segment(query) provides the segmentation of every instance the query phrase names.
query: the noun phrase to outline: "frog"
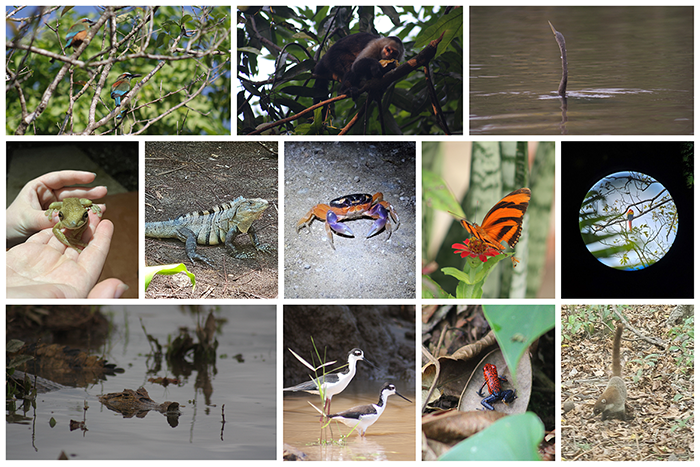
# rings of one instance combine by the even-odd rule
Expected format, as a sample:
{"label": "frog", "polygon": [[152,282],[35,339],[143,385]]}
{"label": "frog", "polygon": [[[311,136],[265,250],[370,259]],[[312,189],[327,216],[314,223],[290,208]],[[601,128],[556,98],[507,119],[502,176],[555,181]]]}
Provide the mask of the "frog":
{"label": "frog", "polygon": [[[87,244],[81,241],[82,234],[89,225],[89,212],[91,211],[101,218],[102,212],[99,206],[93,204],[91,200],[83,198],[66,198],[61,201],[51,203],[45,213],[51,220],[54,213],[58,213],[59,222],[53,227],[53,233],[58,240],[63,244],[74,249],[80,253]],[[61,229],[66,229],[64,233]]]}

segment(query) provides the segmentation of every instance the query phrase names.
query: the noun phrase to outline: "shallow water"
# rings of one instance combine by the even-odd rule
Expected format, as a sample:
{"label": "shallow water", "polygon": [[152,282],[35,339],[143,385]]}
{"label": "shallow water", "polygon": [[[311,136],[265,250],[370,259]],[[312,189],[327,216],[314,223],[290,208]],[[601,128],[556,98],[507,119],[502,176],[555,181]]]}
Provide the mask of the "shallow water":
{"label": "shallow water", "polygon": [[[219,307],[214,316],[227,319],[216,336],[219,343],[215,368],[209,367],[209,372],[193,370],[188,376],[180,376],[181,384],[164,387],[148,382],[148,378],[158,376],[173,376],[164,360],[160,371],[148,375],[150,347],[139,322],[141,317],[146,330],[162,344],[175,337],[180,326],[187,326],[193,336],[196,320],[191,313],[176,306],[138,306],[134,307],[110,307],[117,330],[109,337],[107,359],[124,369],[126,373],[108,377],[106,381],[86,388],[69,388],[37,396],[36,409],[28,410],[24,423],[6,423],[7,459],[57,459],[62,451],[74,459],[275,459],[276,453],[276,345],[275,306],[249,306]],[[143,418],[127,418],[104,407],[97,399],[98,395],[136,388],[144,386],[154,402],[177,401],[182,405],[177,427],[171,427],[163,414],[151,411]],[[69,429],[70,420],[85,421],[87,431]],[[53,417],[57,423],[52,429],[48,421]],[[226,422],[222,425],[222,407]]]}
{"label": "shallow water", "polygon": [[[365,437],[358,436],[357,431],[352,432],[342,443],[318,443],[322,435],[318,412],[309,403],[321,408],[321,403],[318,395],[289,393],[284,394],[283,437],[284,443],[289,444],[302,451],[308,456],[307,460],[336,461],[340,460],[367,461],[385,460],[396,461],[416,461],[415,434],[415,417],[416,409],[413,384],[394,381],[399,392],[414,403],[410,403],[394,394],[388,398],[387,407],[377,422],[368,428]],[[332,399],[331,413],[336,413],[358,405],[376,403],[382,384],[375,381],[366,382],[354,380],[346,390]],[[326,431],[326,437],[338,440],[343,435],[348,435],[351,429],[341,423],[333,422]]]}
{"label": "shallow water", "polygon": [[[470,12],[470,134],[693,134],[694,114],[693,62],[693,9],[664,7],[528,7],[471,7]],[[557,94],[561,73],[561,60],[559,50],[547,20],[566,37],[569,71],[566,103]]]}

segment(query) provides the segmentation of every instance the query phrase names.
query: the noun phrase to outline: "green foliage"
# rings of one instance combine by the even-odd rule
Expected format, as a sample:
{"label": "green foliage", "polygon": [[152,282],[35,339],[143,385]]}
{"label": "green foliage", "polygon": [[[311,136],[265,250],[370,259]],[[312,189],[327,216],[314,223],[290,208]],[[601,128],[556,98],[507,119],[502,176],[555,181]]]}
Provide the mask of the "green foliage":
{"label": "green foliage", "polygon": [[541,420],[533,413],[527,413],[515,415],[502,418],[487,428],[459,443],[437,460],[443,461],[539,461],[538,447],[544,435],[544,426]]}
{"label": "green foliage", "polygon": [[434,281],[431,277],[427,275],[422,275],[422,298],[456,298],[442,289],[439,284]]}
{"label": "green foliage", "polygon": [[513,256],[513,253],[500,254],[500,255],[488,258],[486,262],[483,262],[478,258],[467,257],[462,271],[451,267],[442,268],[442,272],[446,275],[454,277],[459,281],[454,298],[482,298],[484,284],[491,270],[502,260]]}
{"label": "green foliage", "polygon": [[669,336],[672,343],[668,351],[675,353],[675,359],[678,369],[685,374],[692,374],[694,367],[694,317],[690,316],[680,325],[672,327],[669,331]]}
{"label": "green foliage", "polygon": [[597,322],[597,308],[600,305],[592,305],[590,306],[569,306],[569,311],[567,315],[562,314],[562,331],[561,336],[562,342],[569,341],[577,334],[581,331],[585,332],[587,335],[593,333],[595,329],[594,323]]}
{"label": "green foliage", "polygon": [[[30,355],[19,355],[8,359],[6,369],[10,375],[15,371],[14,370],[22,365],[26,362],[33,359],[34,357]],[[24,344],[24,342],[16,339],[12,339],[6,343],[6,353],[9,354],[14,353],[20,350]]]}
{"label": "green foliage", "polygon": [[437,174],[429,170],[423,170],[422,174],[423,198],[423,202],[435,209],[442,211],[451,213],[460,218],[466,218],[461,206],[456,200],[453,193],[449,189],[443,179]]}
{"label": "green foliage", "polygon": [[[56,7],[43,9],[34,7],[19,8],[7,22],[23,17],[8,44],[6,55],[8,75],[18,77],[8,83],[6,106],[6,130],[8,134],[124,134],[128,133],[174,135],[230,134],[230,91],[231,87],[230,58],[230,7],[187,7],[162,6],[144,8],[136,7],[97,9],[88,14],[67,8],[58,16]],[[74,53],[74,49],[64,49],[66,31],[83,16],[101,24],[91,29],[94,37],[70,67],[62,58],[51,64],[49,53],[70,58]],[[126,105],[125,117],[122,122],[114,117],[96,124],[116,108],[110,96],[111,84],[126,71],[144,76],[131,80],[131,88],[142,85]],[[110,50],[110,25],[114,19],[118,48]],[[32,112],[36,118],[23,130],[21,120]],[[25,49],[29,44],[37,50],[30,52]],[[169,114],[171,108],[187,103]]]}
{"label": "green foliage", "polygon": [[146,267],[145,272],[145,288],[147,290],[155,274],[168,275],[173,275],[182,272],[188,276],[192,284],[193,291],[194,290],[196,283],[195,275],[188,271],[187,267],[182,263],[177,264],[171,264]]}
{"label": "green foliage", "polygon": [[[567,314],[562,313],[562,342],[570,340],[577,334],[582,331],[589,335],[594,333],[598,327],[598,323],[603,323],[606,328],[611,332],[615,327],[617,318],[610,305],[588,305],[584,306],[569,306]],[[629,305],[617,305],[618,311],[623,312]]]}
{"label": "green foliage", "polygon": [[[33,396],[30,395],[36,395],[36,388],[31,389],[31,394],[25,393],[13,383],[11,377],[15,372],[16,368],[22,365],[26,362],[33,359],[34,357],[30,355],[19,355],[8,359],[6,366],[6,399],[9,401],[19,397],[28,398]],[[6,345],[6,354],[14,353],[20,350],[23,346],[25,342],[11,338]],[[28,380],[28,376],[25,375],[26,384],[25,385],[25,390],[33,387]]]}
{"label": "green foliage", "polygon": [[[238,95],[238,134],[248,134],[258,126],[292,116],[311,106],[313,101],[313,69],[320,58],[334,42],[349,34],[368,31],[386,36],[399,36],[407,49],[405,59],[414,57],[431,41],[445,34],[429,66],[435,91],[449,129],[454,134],[463,132],[463,8],[395,6],[378,8],[372,7],[326,7],[313,8],[295,7],[239,8],[237,61],[240,84]],[[382,103],[387,132],[407,134],[444,134],[432,112],[428,86],[422,67],[397,80],[385,93]],[[357,102],[347,99],[332,104],[333,115],[323,119],[320,111],[271,129],[273,133],[286,132],[296,134],[336,135],[364,106],[364,94]],[[366,133],[380,133],[377,105],[372,104]],[[361,117],[350,133],[362,133],[365,127]],[[382,25],[388,20],[391,26]]]}
{"label": "green foliage", "polygon": [[606,233],[596,230],[596,225],[608,223],[621,216],[618,214],[597,214],[595,209],[593,208],[594,204],[604,200],[601,194],[596,190],[591,190],[584,199],[579,214],[579,228],[583,240],[589,250],[593,256],[600,260],[613,257],[614,255],[631,251],[634,248],[632,244],[626,242],[618,246],[602,247],[598,249],[592,249],[591,245],[600,244],[619,237],[620,233]]}
{"label": "green foliage", "polygon": [[690,416],[676,420],[672,427],[670,431],[672,433],[680,430],[686,428],[692,429],[694,425],[694,416],[690,414]]}
{"label": "green foliage", "polygon": [[517,374],[518,362],[530,345],[555,326],[555,307],[551,305],[483,305],[483,312],[498,342],[501,351],[513,377]]}
{"label": "green foliage", "polygon": [[687,186],[688,188],[692,188],[694,184],[694,142],[688,142],[686,143],[682,143],[682,157],[684,168],[683,168]]}

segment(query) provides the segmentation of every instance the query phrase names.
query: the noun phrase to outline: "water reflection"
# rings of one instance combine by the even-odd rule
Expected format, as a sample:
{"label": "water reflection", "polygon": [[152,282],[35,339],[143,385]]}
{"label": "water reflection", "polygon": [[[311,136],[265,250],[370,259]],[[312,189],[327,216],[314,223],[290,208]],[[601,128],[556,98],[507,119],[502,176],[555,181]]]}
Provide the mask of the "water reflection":
{"label": "water reflection", "polygon": [[[390,397],[386,409],[377,422],[368,428],[365,437],[360,437],[355,430],[340,443],[336,441],[349,434],[350,429],[343,424],[334,422],[323,432],[318,417],[318,413],[308,402],[320,407],[320,400],[316,395],[284,395],[284,442],[304,452],[310,460],[336,461],[343,460],[359,461],[364,460],[395,460],[412,461],[416,459],[415,448],[415,417],[416,405],[409,403],[398,397]],[[379,384],[375,381],[365,382],[355,381],[352,389],[347,389],[340,395],[333,399],[333,412],[342,411],[355,406],[377,402]],[[396,383],[400,393],[414,401],[413,386],[401,383]],[[320,443],[319,439],[326,439],[326,443]]]}

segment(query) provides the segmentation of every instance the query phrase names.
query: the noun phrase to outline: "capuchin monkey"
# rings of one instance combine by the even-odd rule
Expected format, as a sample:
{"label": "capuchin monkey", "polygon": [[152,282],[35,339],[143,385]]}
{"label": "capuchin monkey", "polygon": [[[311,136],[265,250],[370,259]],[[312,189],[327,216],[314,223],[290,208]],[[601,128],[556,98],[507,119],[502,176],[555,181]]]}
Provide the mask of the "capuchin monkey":
{"label": "capuchin monkey", "polygon": [[394,36],[388,37],[382,37],[369,33],[356,33],[348,36],[336,42],[321,59],[313,71],[316,76],[314,98],[314,104],[328,98],[328,81],[332,79],[342,82],[341,93],[349,89],[354,98],[360,84],[364,81],[382,76],[394,67],[388,66],[383,68],[379,60],[403,60],[404,48],[400,39]]}

